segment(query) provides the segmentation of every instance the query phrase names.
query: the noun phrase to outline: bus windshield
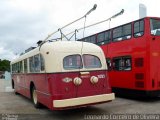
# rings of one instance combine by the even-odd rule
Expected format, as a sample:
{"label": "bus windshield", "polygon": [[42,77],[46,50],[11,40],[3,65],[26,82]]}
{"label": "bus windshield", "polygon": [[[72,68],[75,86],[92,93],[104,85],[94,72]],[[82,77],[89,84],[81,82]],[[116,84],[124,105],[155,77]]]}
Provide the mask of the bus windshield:
{"label": "bus windshield", "polygon": [[150,25],[151,31],[151,35],[159,36],[160,34],[160,20],[158,19],[150,19]]}

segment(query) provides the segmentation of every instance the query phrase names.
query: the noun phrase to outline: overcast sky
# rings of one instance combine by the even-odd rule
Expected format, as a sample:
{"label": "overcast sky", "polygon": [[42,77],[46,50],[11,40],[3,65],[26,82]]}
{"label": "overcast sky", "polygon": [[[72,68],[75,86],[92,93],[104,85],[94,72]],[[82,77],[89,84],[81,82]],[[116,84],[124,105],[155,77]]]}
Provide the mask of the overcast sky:
{"label": "overcast sky", "polygon": [[[139,18],[139,3],[143,3],[147,8],[147,16],[153,16],[160,17],[159,9],[160,1],[158,0],[0,0],[0,17],[1,15],[0,24],[0,59],[6,59],[10,60],[14,59],[17,55],[21,53],[26,49],[32,46],[36,46],[36,42],[39,40],[44,40],[47,36],[49,34],[55,31],[59,28],[76,19],[83,16],[87,12],[92,8],[94,4],[97,4],[97,9],[87,16],[86,25],[87,25],[106,19],[119,12],[123,9],[125,10],[124,14],[112,20],[110,24],[110,27],[112,27],[126,23],[135,20]],[[104,23],[90,28],[85,30],[85,36],[93,34],[104,30],[109,28],[109,24],[108,21]],[[63,30],[64,33],[68,33],[78,28],[83,27],[84,19]],[[82,32],[78,32],[78,38],[81,38],[83,36]],[[60,34],[58,33],[51,37],[54,38],[58,37]]]}

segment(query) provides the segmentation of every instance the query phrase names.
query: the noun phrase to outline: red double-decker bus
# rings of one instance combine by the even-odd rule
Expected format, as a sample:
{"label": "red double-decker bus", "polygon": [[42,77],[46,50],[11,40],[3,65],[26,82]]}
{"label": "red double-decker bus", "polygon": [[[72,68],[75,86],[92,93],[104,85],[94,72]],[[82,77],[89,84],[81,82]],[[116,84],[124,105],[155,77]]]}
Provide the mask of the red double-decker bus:
{"label": "red double-decker bus", "polygon": [[157,96],[160,94],[160,18],[156,17],[146,17],[142,19],[141,19],[110,29],[90,36],[79,40],[79,41],[83,41],[90,42],[96,44],[98,44],[103,50],[105,54],[106,60],[107,63],[109,67],[108,72],[110,81],[114,92],[118,93],[134,95]]}

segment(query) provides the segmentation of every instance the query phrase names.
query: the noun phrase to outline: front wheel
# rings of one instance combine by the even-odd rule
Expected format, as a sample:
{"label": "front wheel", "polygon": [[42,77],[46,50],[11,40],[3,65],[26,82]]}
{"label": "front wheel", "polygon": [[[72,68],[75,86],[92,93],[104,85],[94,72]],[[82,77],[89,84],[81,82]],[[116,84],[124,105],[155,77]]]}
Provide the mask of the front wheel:
{"label": "front wheel", "polygon": [[36,89],[34,86],[32,89],[32,99],[33,103],[36,108],[40,108],[40,103],[38,101]]}

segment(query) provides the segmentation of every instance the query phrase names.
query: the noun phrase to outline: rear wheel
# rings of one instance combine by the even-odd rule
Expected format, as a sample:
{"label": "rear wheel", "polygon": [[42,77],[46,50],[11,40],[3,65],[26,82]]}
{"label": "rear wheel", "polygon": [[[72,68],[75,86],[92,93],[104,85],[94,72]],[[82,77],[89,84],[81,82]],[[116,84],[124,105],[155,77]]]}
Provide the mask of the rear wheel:
{"label": "rear wheel", "polygon": [[36,89],[33,85],[32,92],[32,99],[33,103],[36,108],[40,108],[40,103],[38,101]]}

